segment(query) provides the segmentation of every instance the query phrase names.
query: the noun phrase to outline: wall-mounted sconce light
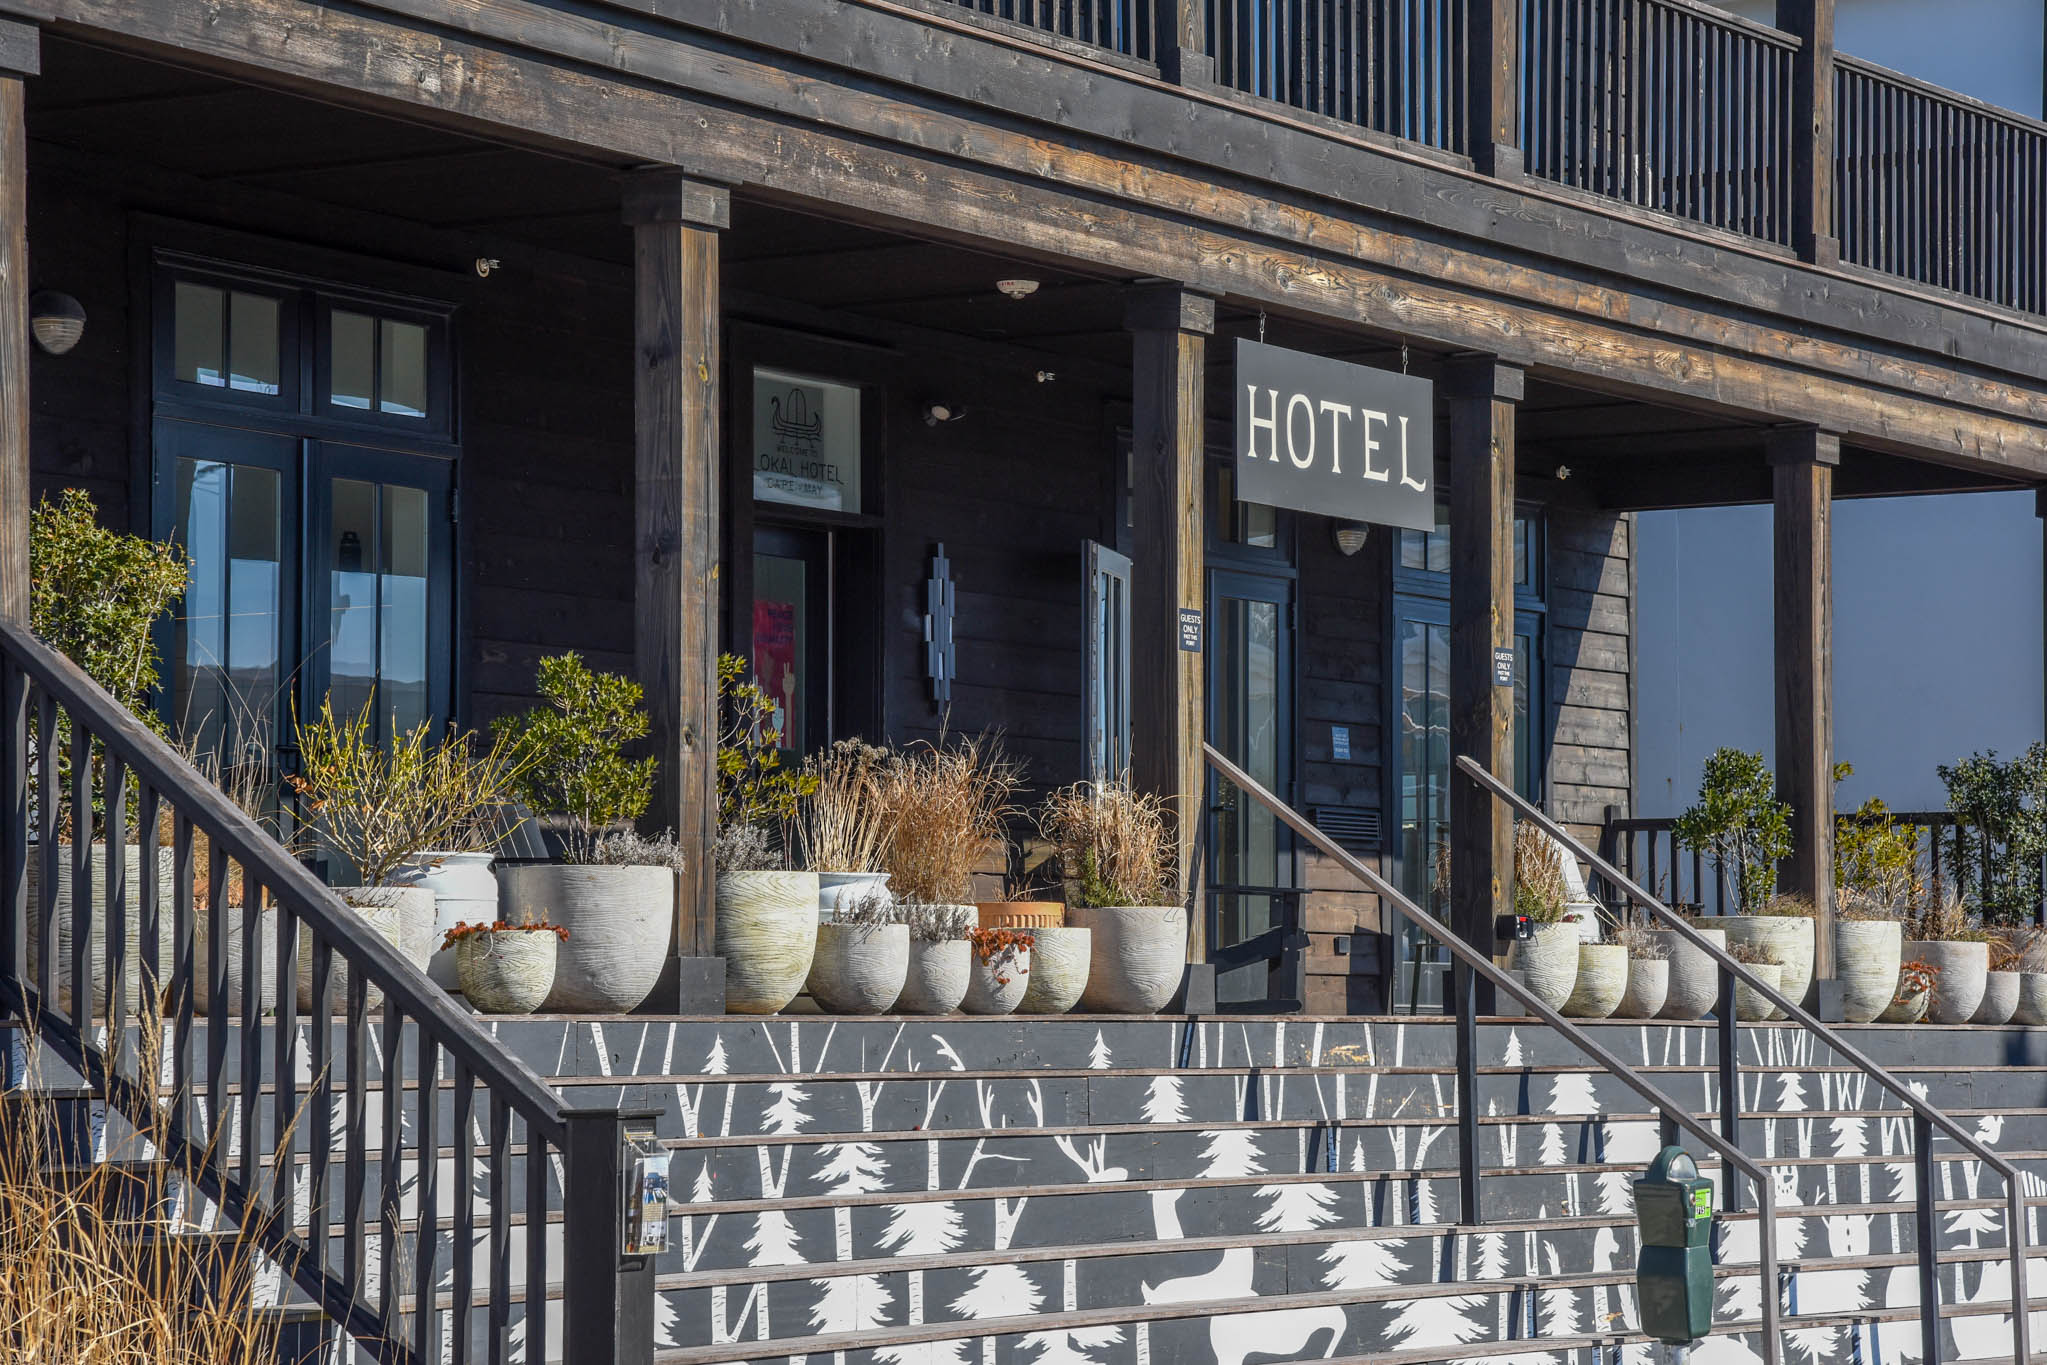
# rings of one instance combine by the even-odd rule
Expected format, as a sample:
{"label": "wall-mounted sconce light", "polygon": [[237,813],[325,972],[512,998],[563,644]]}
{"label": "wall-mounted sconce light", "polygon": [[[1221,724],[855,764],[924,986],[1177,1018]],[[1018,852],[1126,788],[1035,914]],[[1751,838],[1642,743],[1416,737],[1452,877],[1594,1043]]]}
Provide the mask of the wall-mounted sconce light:
{"label": "wall-mounted sconce light", "polygon": [[961,420],[966,414],[966,409],[955,404],[939,401],[925,403],[923,410],[923,419],[929,427]]}
{"label": "wall-mounted sconce light", "polygon": [[72,350],[82,337],[86,322],[86,312],[74,297],[55,291],[36,291],[30,298],[31,332],[38,346],[50,355],[63,355]]}
{"label": "wall-mounted sconce light", "polygon": [[1369,538],[1369,524],[1352,521],[1337,521],[1334,528],[1334,537],[1337,548],[1346,557],[1355,556],[1363,549]]}

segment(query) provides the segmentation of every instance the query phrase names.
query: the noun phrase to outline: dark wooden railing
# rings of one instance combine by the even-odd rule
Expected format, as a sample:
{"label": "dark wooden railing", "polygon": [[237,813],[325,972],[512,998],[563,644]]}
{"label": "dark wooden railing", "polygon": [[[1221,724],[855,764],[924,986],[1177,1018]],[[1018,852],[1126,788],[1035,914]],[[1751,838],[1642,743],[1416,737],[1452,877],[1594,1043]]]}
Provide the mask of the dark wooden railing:
{"label": "dark wooden railing", "polygon": [[1462,152],[1468,147],[1468,0],[1206,0],[1208,52],[1215,60],[1217,82],[1236,90],[1438,148]]}
{"label": "dark wooden railing", "polygon": [[963,8],[1023,25],[1039,32],[1077,41],[1141,60],[1155,60],[1155,0],[953,0]]}
{"label": "dark wooden railing", "polygon": [[[131,1132],[145,1134],[163,1158],[369,1356],[384,1363],[559,1360],[561,1340],[582,1343],[573,1358],[617,1365],[621,1281],[634,1272],[620,1258],[619,1111],[573,1109],[181,758],[73,665],[14,624],[0,623],[0,1018],[24,1021],[38,1042],[76,1068]],[[562,1186],[587,1189],[592,1169],[610,1172],[614,1197],[567,1201]]]}
{"label": "dark wooden railing", "polygon": [[1521,0],[1525,163],[1529,174],[1648,208],[1783,244],[1791,239],[1791,93],[1797,41],[1781,32],[1684,0]]}
{"label": "dark wooden railing", "polygon": [[1837,115],[1836,191],[1842,259],[2014,308],[2047,314],[2047,126],[1845,56],[1836,65]]}

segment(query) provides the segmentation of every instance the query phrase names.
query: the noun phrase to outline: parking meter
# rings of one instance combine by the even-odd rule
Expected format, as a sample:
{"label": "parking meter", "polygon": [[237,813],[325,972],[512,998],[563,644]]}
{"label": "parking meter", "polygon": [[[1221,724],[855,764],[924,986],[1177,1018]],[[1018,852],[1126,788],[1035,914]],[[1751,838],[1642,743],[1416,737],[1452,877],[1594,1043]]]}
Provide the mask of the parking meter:
{"label": "parking meter", "polygon": [[1695,1159],[1680,1146],[1665,1147],[1633,1185],[1638,1226],[1637,1296],[1643,1332],[1672,1346],[1687,1344],[1705,1337],[1712,1326],[1714,1284],[1710,1242],[1713,1217],[1713,1186],[1699,1174]]}

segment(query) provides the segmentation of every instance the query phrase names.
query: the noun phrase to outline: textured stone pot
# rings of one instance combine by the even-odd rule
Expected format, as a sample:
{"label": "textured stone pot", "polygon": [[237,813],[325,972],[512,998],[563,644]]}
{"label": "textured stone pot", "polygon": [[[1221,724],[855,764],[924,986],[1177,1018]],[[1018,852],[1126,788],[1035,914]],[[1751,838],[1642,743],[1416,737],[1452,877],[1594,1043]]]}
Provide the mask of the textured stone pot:
{"label": "textured stone pot", "polygon": [[938,941],[911,940],[908,953],[908,968],[903,989],[894,1005],[894,1012],[924,1015],[948,1014],[959,1008],[968,988],[972,958],[971,946],[964,938]]}
{"label": "textured stone pot", "polygon": [[399,920],[397,944],[407,961],[422,971],[426,970],[432,954],[441,942],[435,933],[436,898],[431,890],[422,886],[368,886],[336,887],[336,892],[349,906],[357,908],[391,908],[396,910]]}
{"label": "textured stone pot", "polygon": [[1091,929],[1076,927],[1041,927],[1030,931],[1033,937],[1031,968],[1026,992],[1017,1012],[1027,1014],[1062,1014],[1072,1009],[1083,994],[1089,977],[1092,934]]}
{"label": "textured stone pot", "polygon": [[1066,923],[1066,908],[1061,902],[1027,901],[979,903],[976,908],[978,926],[982,928],[1012,928],[1030,930],[1061,927]]}
{"label": "textured stone pot", "polygon": [[1878,1022],[1893,1024],[1916,1024],[1925,1018],[1931,999],[1931,991],[1920,991],[1908,997],[1895,998],[1879,1017]]}
{"label": "textured stone pot", "polygon": [[[1723,916],[1713,922],[1727,931],[1730,944],[1750,944],[1764,951],[1782,967],[1780,993],[1792,1001],[1810,1009],[1813,1002],[1807,997],[1811,989],[1815,947],[1814,920],[1808,916]],[[1787,1017],[1779,1010],[1769,1017],[1781,1019]]]}
{"label": "textured stone pot", "polygon": [[1092,930],[1089,976],[1078,1004],[1083,1012],[1151,1014],[1163,1008],[1178,991],[1185,974],[1187,916],[1180,906],[1157,907],[1067,908],[1067,926]]}
{"label": "textured stone pot", "polygon": [[828,921],[841,909],[850,910],[871,897],[876,897],[885,904],[894,904],[889,889],[889,874],[881,872],[845,872],[817,871],[819,889],[817,901],[820,922]]}
{"label": "textured stone pot", "polygon": [[[1666,949],[1669,965],[1669,985],[1665,1001],[1657,1017],[1664,1019],[1686,1021],[1702,1019],[1715,1008],[1718,1001],[1720,966],[1710,955],[1673,930],[1651,930],[1651,937]],[[1696,930],[1700,936],[1724,951],[1727,945],[1726,931],[1718,928],[1701,928]]]}
{"label": "textured stone pot", "polygon": [[[1737,980],[1735,984],[1735,1011],[1737,1020],[1743,1022],[1759,1022],[1769,1019],[1778,1013],[1775,1007],[1766,997],[1743,981]],[[1781,964],[1771,963],[1746,964],[1751,972],[1765,984],[1780,992],[1784,992],[1783,979],[1784,969]]]}
{"label": "textured stone pot", "polygon": [[818,878],[815,872],[749,871],[721,873],[717,878],[715,952],[725,960],[727,1011],[742,1014],[771,1014],[787,1006],[801,990],[810,971],[818,942],[816,912],[819,895]]}
{"label": "textured stone pot", "polygon": [[1626,993],[1629,979],[1629,961],[1626,948],[1620,944],[1581,943],[1579,947],[1579,960],[1572,992],[1562,1008],[1562,1013],[1571,1018],[1603,1019],[1612,1015]]}
{"label": "textured stone pot", "polygon": [[1981,1004],[1968,1022],[1985,1025],[2003,1025],[2012,1021],[2019,1003],[2021,973],[2015,971],[1992,970],[1986,973],[1986,988]]}
{"label": "textured stone pot", "polygon": [[[501,866],[497,872],[503,916],[508,922],[526,924],[548,923],[568,929],[570,937],[557,951],[554,984],[539,1008],[552,1013],[625,1013],[639,1006],[655,986],[673,938],[676,874],[668,867],[571,865],[536,863]],[[810,896],[803,901],[806,943],[814,920],[814,880]]]}
{"label": "textured stone pot", "polygon": [[[104,1014],[107,989],[107,904],[108,898],[107,845],[95,842],[89,849],[91,907],[88,938],[89,976],[95,1019]],[[142,967],[140,909],[145,850],[134,843],[123,847],[123,879],[126,888],[124,933],[129,967],[120,1005],[125,1014],[137,1011]],[[72,892],[72,844],[57,844],[55,973],[59,1009],[71,1010]],[[156,855],[157,904],[160,908],[158,944],[159,979],[167,986],[172,962],[173,869],[170,849],[153,846],[147,851]],[[38,847],[28,849],[27,894],[31,909],[27,925],[29,962],[41,962],[41,859]],[[196,933],[207,933],[203,906],[195,913]]]}
{"label": "textured stone pot", "polygon": [[420,854],[389,876],[390,885],[421,886],[434,892],[435,904],[432,952],[428,962],[428,973],[437,985],[451,991],[458,990],[455,952],[440,946],[447,932],[462,924],[491,924],[499,919],[499,883],[492,870],[492,853],[440,851]]}
{"label": "textured stone pot", "polygon": [[1508,967],[1524,972],[1527,986],[1536,997],[1553,1009],[1561,1009],[1572,996],[1579,967],[1579,949],[1584,946],[1577,928],[1569,923],[1535,926],[1533,938],[1513,941],[1509,951]]}
{"label": "textured stone pot", "polygon": [[541,1005],[551,991],[555,976],[561,939],[551,930],[509,930],[463,937],[451,951],[456,959],[458,987],[470,1006],[486,1015],[529,1015]]}
{"label": "textured stone pot", "polygon": [[1835,925],[1835,970],[1844,987],[1844,1019],[1850,1023],[1872,1022],[1888,1009],[1895,997],[1902,958],[1902,923],[1890,920],[1841,920]]}
{"label": "textured stone pot", "polygon": [[1032,951],[1023,948],[993,964],[983,963],[977,953],[972,953],[967,990],[960,1008],[969,1015],[1004,1015],[1016,1011],[1027,992],[1032,963]]}
{"label": "textured stone pot", "polygon": [[1627,988],[1614,1012],[1614,1017],[1645,1020],[1656,1018],[1664,1006],[1668,997],[1671,963],[1666,959],[1630,958],[1628,965]]}
{"label": "textured stone pot", "polygon": [[[383,888],[338,888],[338,893],[351,911],[416,966],[424,967],[424,955],[412,957],[406,943],[407,919],[425,915],[430,929],[432,910],[432,894],[422,888]],[[300,1011],[309,1014],[313,1008],[312,957],[312,934],[309,926],[300,925],[298,945],[297,1004]],[[347,959],[337,950],[332,957],[329,978],[329,1010],[334,1016],[346,1013],[351,972]],[[372,980],[366,986],[365,996],[368,1009],[378,1008],[383,998],[382,987]]]}
{"label": "textured stone pot", "polygon": [[2012,1022],[2034,1026],[2047,1025],[2047,972],[2021,972],[2019,990]]}
{"label": "textured stone pot", "polygon": [[[277,1001],[278,971],[276,960],[279,916],[275,906],[267,906],[258,911],[257,1015],[275,1008]],[[227,912],[226,966],[228,977],[226,1004],[228,1014],[239,1017],[243,1012],[244,979],[243,964],[245,938],[242,907],[230,907]],[[204,923],[195,923],[194,944],[194,1008],[201,1012],[210,1011],[212,998],[211,937]]]}
{"label": "textured stone pot", "polygon": [[1926,1014],[1929,1021],[1938,1024],[1956,1024],[1968,1022],[1980,1006],[1987,988],[1988,962],[1988,944],[1983,942],[1906,941],[1904,953],[1907,960],[1924,962],[1937,972]]}
{"label": "textured stone pot", "polygon": [[878,1014],[890,1008],[902,994],[907,979],[910,951],[909,926],[826,923],[817,925],[815,953],[804,987],[826,1013],[858,1015]]}

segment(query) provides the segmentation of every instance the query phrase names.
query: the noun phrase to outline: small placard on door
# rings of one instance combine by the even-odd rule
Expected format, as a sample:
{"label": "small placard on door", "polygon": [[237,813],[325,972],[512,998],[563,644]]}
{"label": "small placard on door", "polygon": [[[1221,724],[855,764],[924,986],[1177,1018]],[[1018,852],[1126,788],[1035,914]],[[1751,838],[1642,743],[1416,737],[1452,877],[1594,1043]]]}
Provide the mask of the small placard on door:
{"label": "small placard on door", "polygon": [[1203,612],[1198,608],[1181,607],[1179,611],[1179,647],[1181,651],[1199,653],[1203,650]]}

